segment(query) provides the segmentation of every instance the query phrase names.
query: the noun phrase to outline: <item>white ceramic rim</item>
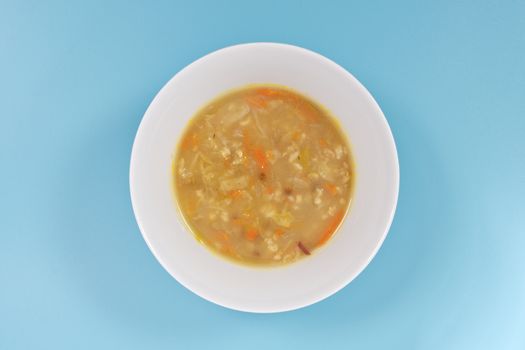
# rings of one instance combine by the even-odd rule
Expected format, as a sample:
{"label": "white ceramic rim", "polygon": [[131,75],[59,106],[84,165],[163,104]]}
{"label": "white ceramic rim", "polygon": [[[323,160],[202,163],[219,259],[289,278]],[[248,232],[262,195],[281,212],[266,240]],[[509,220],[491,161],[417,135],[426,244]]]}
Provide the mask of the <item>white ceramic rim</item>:
{"label": "white ceramic rim", "polygon": [[[292,45],[275,43],[251,43],[231,46],[213,52],[195,61],[176,74],[159,92],[149,106],[141,122],[136,135],[131,153],[130,172],[130,192],[133,209],[138,225],[145,241],[152,252],[161,265],[180,283],[191,291],[207,300],[222,306],[240,311],[255,312],[279,312],[293,310],[313,304],[328,297],[343,288],[362,272],[374,257],[384,241],[392,222],[396,208],[399,190],[399,167],[396,146],[389,126],[381,110],[371,95],[361,83],[347,71],[336,63],[325,57],[312,51]],[[217,57],[253,49],[284,51],[300,55],[319,62],[319,66],[324,66],[335,71],[358,90],[363,103],[372,111],[374,122],[385,146],[384,156],[388,161],[389,178],[388,199],[388,209],[380,220],[382,229],[375,241],[375,245],[366,253],[367,257],[362,259],[348,274],[339,278],[328,286],[324,286],[321,291],[306,297],[302,296],[295,299],[290,299],[285,302],[277,302],[273,305],[267,301],[263,303],[242,301],[238,302],[232,298],[228,299],[209,288],[205,288],[194,281],[174,266],[155,240],[156,233],[147,228],[148,221],[142,201],[143,184],[137,175],[144,160],[146,144],[144,140],[147,136],[146,125],[156,116],[153,112],[162,96],[166,94],[167,90],[182,76],[189,73],[208,61]],[[314,259],[317,253],[304,260]],[[253,270],[254,274],[263,270]],[[295,89],[301,91],[298,87],[290,86]],[[275,269],[285,269],[280,267]]]}

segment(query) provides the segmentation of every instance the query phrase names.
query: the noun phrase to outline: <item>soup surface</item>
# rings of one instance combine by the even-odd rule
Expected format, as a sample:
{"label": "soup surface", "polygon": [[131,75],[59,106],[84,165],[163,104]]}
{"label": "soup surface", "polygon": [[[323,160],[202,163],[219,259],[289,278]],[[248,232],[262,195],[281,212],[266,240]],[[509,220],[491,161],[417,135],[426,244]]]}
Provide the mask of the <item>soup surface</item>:
{"label": "soup surface", "polygon": [[333,118],[322,108],[306,97],[290,89],[272,85],[256,85],[233,91],[214,100],[200,110],[190,122],[177,149],[174,165],[174,185],[178,204],[186,223],[199,241],[220,254],[236,261],[253,265],[280,265],[290,263],[310,254],[329,240],[342,222],[350,203],[353,187],[353,163],[349,146],[344,135]]}

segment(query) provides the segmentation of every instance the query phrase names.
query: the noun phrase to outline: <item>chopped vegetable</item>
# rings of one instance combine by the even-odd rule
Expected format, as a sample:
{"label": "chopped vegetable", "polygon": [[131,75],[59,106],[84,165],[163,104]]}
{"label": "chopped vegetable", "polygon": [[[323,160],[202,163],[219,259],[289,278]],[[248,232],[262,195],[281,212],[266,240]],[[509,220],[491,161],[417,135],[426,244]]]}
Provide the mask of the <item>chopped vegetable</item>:
{"label": "chopped vegetable", "polygon": [[265,99],[260,96],[254,95],[256,96],[247,96],[246,98],[246,102],[252,107],[259,109],[266,107],[267,103]]}
{"label": "chopped vegetable", "polygon": [[251,228],[245,232],[245,238],[251,241],[255,240],[258,235],[257,229]]}
{"label": "chopped vegetable", "polygon": [[343,211],[340,211],[334,215],[328,225],[322,233],[321,237],[318,242],[317,245],[318,246],[322,245],[327,242],[330,237],[331,237],[338,227],[342,219],[343,219],[344,213]]}
{"label": "chopped vegetable", "polygon": [[267,167],[268,161],[266,156],[263,150],[259,148],[255,148],[253,152],[254,158],[258,166],[263,170],[265,170]]}
{"label": "chopped vegetable", "polygon": [[270,88],[260,88],[255,91],[258,93],[258,94],[269,97],[279,96],[283,93],[281,91],[276,89]]}
{"label": "chopped vegetable", "polygon": [[325,190],[333,196],[337,195],[338,192],[337,187],[335,184],[331,183],[325,183],[324,186]]}
{"label": "chopped vegetable", "polygon": [[183,139],[182,145],[181,145],[183,149],[192,149],[198,145],[198,137],[196,133],[192,133],[188,135]]}
{"label": "chopped vegetable", "polygon": [[242,196],[243,192],[243,190],[242,190],[236,189],[238,190],[233,190],[229,192],[228,196],[233,199],[236,199]]}

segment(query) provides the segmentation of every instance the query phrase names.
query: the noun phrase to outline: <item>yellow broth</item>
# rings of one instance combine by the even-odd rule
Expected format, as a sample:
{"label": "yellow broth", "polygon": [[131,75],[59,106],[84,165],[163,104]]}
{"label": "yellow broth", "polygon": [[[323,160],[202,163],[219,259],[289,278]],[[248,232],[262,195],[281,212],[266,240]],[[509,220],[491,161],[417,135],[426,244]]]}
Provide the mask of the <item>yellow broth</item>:
{"label": "yellow broth", "polygon": [[339,227],[348,209],[353,191],[354,169],[350,148],[343,133],[328,112],[308,98],[288,88],[271,85],[258,85],[235,90],[210,102],[194,116],[187,127],[177,148],[173,166],[174,182],[177,202],[185,221],[197,239],[212,250],[234,261],[254,265],[281,265],[293,262],[313,252],[328,241]]}

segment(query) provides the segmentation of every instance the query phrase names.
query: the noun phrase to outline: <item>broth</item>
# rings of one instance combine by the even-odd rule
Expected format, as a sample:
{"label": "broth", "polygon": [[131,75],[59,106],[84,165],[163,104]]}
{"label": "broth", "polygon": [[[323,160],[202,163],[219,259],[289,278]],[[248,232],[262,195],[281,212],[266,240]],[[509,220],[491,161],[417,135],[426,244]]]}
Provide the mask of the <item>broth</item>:
{"label": "broth", "polygon": [[354,180],[354,167],[349,145],[344,134],[329,113],[310,99],[288,88],[272,85],[256,85],[232,91],[210,102],[193,117],[182,136],[174,161],[174,181],[177,203],[185,221],[197,239],[212,250],[234,261],[254,265],[283,265],[309,255],[329,240],[341,224],[350,204]]}

